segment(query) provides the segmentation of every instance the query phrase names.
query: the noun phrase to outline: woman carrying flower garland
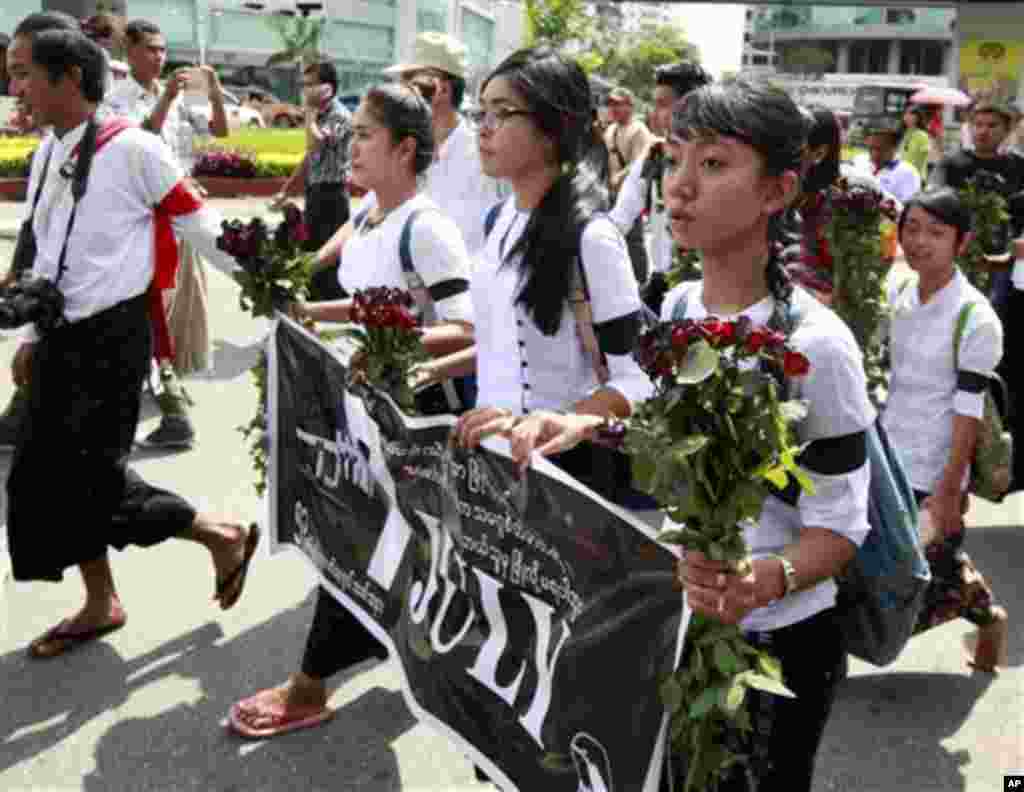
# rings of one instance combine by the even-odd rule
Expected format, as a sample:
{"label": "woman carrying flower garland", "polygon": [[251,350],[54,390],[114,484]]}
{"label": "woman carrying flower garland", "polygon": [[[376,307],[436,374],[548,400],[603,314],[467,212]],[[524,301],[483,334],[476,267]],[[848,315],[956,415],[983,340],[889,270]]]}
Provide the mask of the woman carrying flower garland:
{"label": "woman carrying flower garland", "polygon": [[[410,263],[429,293],[440,321],[423,329],[422,342],[429,354],[444,354],[472,344],[473,308],[468,289],[471,264],[462,236],[455,225],[428,197],[418,194],[418,180],[433,160],[434,148],[430,108],[411,88],[391,84],[370,88],[353,118],[352,177],[358,185],[376,194],[368,212],[360,212],[345,225],[338,272],[340,285],[349,293],[374,287],[407,288],[401,261],[402,232],[407,232]],[[387,658],[386,650],[353,615],[321,587],[300,670],[281,686],[269,688],[233,705],[228,720],[233,730],[246,737],[263,738],[326,722],[335,712],[327,706],[326,679],[343,669],[372,657]],[[299,318],[344,322],[351,317],[353,300],[300,304],[294,309]]]}
{"label": "woman carrying flower garland", "polygon": [[[600,416],[627,416],[632,402],[652,393],[652,385],[631,355],[641,328],[642,304],[626,245],[614,223],[601,213],[607,208],[607,194],[590,164],[590,155],[604,145],[592,132],[592,99],[587,78],[577,64],[547,49],[517,51],[500,64],[484,82],[480,98],[479,143],[482,166],[487,176],[507,180],[514,195],[491,212],[491,227],[472,276],[476,349],[427,365],[428,377],[477,371],[480,407],[461,416],[456,432],[465,446],[475,446],[482,437],[537,409],[557,409]],[[603,449],[582,448],[553,461],[607,497],[625,503],[628,474],[625,457],[616,467],[616,455]],[[592,454],[604,451],[607,456],[599,463]]]}
{"label": "woman carrying flower garland", "polygon": [[[918,632],[961,616],[981,629],[974,666],[991,671],[1005,648],[1007,625],[1006,611],[992,603],[992,590],[962,550],[967,481],[983,415],[986,386],[1003,353],[1003,328],[988,299],[969,283],[954,261],[967,247],[972,217],[957,192],[948,188],[920,193],[907,203],[899,220],[899,234],[914,278],[891,286],[890,297],[892,312],[889,335],[892,370],[884,422],[892,442],[899,451],[920,505],[928,511],[940,538],[926,549],[933,577],[917,627]],[[962,312],[970,304],[956,351],[953,347]]]}
{"label": "woman carrying flower garland", "polygon": [[[810,790],[815,756],[845,665],[845,654],[835,610],[835,577],[853,557],[867,533],[869,475],[865,432],[876,416],[868,399],[861,355],[850,331],[836,315],[787,280],[772,242],[782,215],[798,190],[806,125],[794,103],[784,94],[738,83],[699,89],[682,100],[675,110],[663,190],[676,243],[702,251],[703,280],[681,285],[666,295],[662,319],[740,318],[788,332],[790,344],[811,362],[807,375],[788,384],[791,396],[807,402],[807,416],[796,429],[799,441],[808,445],[799,460],[813,482],[814,491],[793,502],[785,493],[767,499],[759,520],[745,531],[754,573],[742,579],[727,565],[690,552],[678,571],[693,611],[743,627],[749,640],[779,658],[785,683],[797,699],[749,690],[753,732],[734,735],[736,747],[753,758],[747,767],[734,766],[720,788],[728,790]],[[596,417],[539,412],[508,428],[514,456],[524,464],[534,449],[543,455],[558,452],[600,432],[605,420]]]}

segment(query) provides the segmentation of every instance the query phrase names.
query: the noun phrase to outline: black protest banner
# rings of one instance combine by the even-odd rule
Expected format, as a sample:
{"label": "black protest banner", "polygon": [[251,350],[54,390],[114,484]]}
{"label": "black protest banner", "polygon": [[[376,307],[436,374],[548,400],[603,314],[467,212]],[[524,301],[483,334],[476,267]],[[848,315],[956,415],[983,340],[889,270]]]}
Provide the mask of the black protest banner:
{"label": "black protest banner", "polygon": [[345,389],[346,369],[339,355],[291,322],[280,319],[270,342],[271,520],[277,542],[296,546],[313,562],[330,591],[384,643],[400,664],[407,701],[416,715],[442,729],[503,788],[511,790],[655,791],[659,784],[665,720],[657,685],[678,661],[682,600],[672,584],[674,555],[652,540],[648,526],[599,498],[541,459],[521,479],[499,441],[471,453],[449,445],[451,418],[413,418],[403,415],[389,398],[368,388]]}

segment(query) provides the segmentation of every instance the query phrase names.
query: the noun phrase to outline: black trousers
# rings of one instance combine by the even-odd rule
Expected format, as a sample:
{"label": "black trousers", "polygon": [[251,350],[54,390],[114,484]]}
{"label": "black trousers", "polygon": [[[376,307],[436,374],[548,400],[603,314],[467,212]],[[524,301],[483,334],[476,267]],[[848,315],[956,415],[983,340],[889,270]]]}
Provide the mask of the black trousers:
{"label": "black trousers", "polygon": [[1021,336],[1024,331],[1024,291],[1013,288],[1012,283],[995,306],[1003,322],[1004,338],[1004,354],[996,370],[1006,383],[1010,402],[1010,429],[1015,439],[1012,491],[1024,489],[1024,452],[1019,445],[1024,437],[1024,340]]}
{"label": "black trousers", "polygon": [[840,628],[834,609],[828,609],[798,623],[769,632],[751,634],[747,640],[771,653],[780,660],[785,684],[797,697],[787,698],[752,690],[747,693],[753,728],[751,734],[730,736],[736,746],[752,757],[749,769],[735,765],[721,786],[719,792],[811,792],[815,758],[835,697],[838,685],[845,675],[846,659]]}
{"label": "black trousers", "polygon": [[[348,221],[350,214],[350,206],[349,197],[344,185],[340,183],[317,183],[307,185],[305,192],[305,221],[310,233],[308,250],[315,251],[321,247]],[[346,296],[337,280],[337,263],[315,273],[310,284],[310,300],[323,300],[339,299]]]}
{"label": "black trousers", "polygon": [[388,657],[387,649],[361,624],[357,618],[335,599],[322,585],[318,590],[314,615],[301,664],[302,672],[312,678],[323,680],[348,667],[371,658],[384,659]]}
{"label": "black trousers", "polygon": [[150,486],[125,465],[138,425],[142,382],[150,367],[151,341],[146,295],[142,295],[52,332],[35,345],[32,362],[30,400],[26,418],[22,423],[7,484],[9,546],[15,580],[61,580],[65,568],[102,557],[109,547],[152,546],[187,529],[195,519],[195,510],[177,495]]}

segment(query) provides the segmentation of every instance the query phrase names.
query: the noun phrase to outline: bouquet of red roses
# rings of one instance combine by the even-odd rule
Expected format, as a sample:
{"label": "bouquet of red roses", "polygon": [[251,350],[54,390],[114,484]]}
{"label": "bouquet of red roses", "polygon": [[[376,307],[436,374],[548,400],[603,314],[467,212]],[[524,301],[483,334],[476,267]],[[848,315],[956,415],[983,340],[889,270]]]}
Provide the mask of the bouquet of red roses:
{"label": "bouquet of red roses", "polygon": [[883,371],[880,328],[886,313],[884,286],[895,252],[895,222],[898,218],[895,203],[871,187],[842,178],[827,192],[828,217],[823,229],[831,259],[832,289],[831,307],[849,326],[863,353],[869,389],[872,394],[885,380]]}
{"label": "bouquet of red roses", "polygon": [[354,381],[363,381],[388,393],[401,408],[410,411],[414,410],[413,390],[410,384],[410,373],[414,365],[428,358],[422,343],[418,317],[413,313],[414,303],[412,295],[405,290],[378,287],[354,292],[350,320],[354,326],[346,329],[343,334],[359,343],[359,350],[353,357],[351,364]]}
{"label": "bouquet of red roses", "polygon": [[[623,449],[631,456],[634,480],[639,487],[653,496],[675,525],[658,538],[731,564],[739,575],[750,574],[751,566],[743,528],[759,517],[765,499],[773,488],[784,488],[792,476],[804,491],[812,485],[797,463],[798,450],[790,425],[805,416],[804,404],[782,399],[779,385],[786,379],[806,375],[810,367],[808,359],[790,346],[784,334],[742,318],[734,322],[709,318],[662,323],[640,337],[637,359],[656,385],[655,394],[638,407],[627,423]],[[694,614],[688,629],[683,663],[661,686],[661,695],[671,715],[671,737],[674,747],[687,756],[685,789],[713,789],[728,766],[746,760],[725,738],[730,730],[749,730],[752,724],[744,703],[747,689],[754,688],[787,695],[778,661],[747,643],[738,627]]]}
{"label": "bouquet of red roses", "polygon": [[303,249],[310,236],[300,209],[292,203],[284,207],[284,219],[272,233],[262,218],[255,218],[246,223],[239,220],[222,222],[222,232],[216,242],[218,248],[234,258],[242,269],[235,276],[241,288],[239,301],[242,309],[250,312],[256,317],[271,317],[277,311],[284,311],[289,303],[306,296],[311,275],[312,254]]}

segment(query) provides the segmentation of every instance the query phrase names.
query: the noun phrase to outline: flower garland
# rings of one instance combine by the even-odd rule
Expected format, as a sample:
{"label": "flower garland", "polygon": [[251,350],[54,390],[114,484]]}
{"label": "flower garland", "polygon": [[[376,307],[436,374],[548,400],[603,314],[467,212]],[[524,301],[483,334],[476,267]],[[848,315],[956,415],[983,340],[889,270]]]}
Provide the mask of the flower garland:
{"label": "flower garland", "polygon": [[[662,323],[640,337],[637,360],[655,383],[655,395],[640,405],[628,421],[623,441],[637,485],[655,498],[676,525],[658,538],[730,564],[740,576],[752,571],[743,528],[758,518],[770,489],[785,487],[791,476],[807,492],[812,484],[796,463],[798,448],[789,427],[806,414],[802,403],[780,400],[778,377],[803,377],[811,367],[806,357],[788,346],[785,335],[742,318],[734,322],[712,318]],[[664,680],[659,690],[671,717],[671,744],[687,757],[685,790],[715,788],[726,769],[749,760],[727,735],[752,730],[751,719],[745,705],[746,691],[753,688],[787,696],[778,661],[747,643],[737,625],[726,625],[696,614],[688,627],[684,660],[679,669]]]}
{"label": "flower garland", "polygon": [[886,314],[885,282],[893,260],[890,251],[883,251],[883,241],[895,232],[894,224],[897,218],[895,201],[884,197],[877,189],[842,178],[829,188],[825,198],[827,210],[823,231],[831,261],[832,288],[831,307],[850,328],[863,353],[869,391],[873,396],[885,380],[880,329]]}
{"label": "flower garland", "polygon": [[982,293],[987,294],[991,275],[986,256],[1006,254],[1009,243],[1009,226],[1010,214],[1008,209],[1006,180],[999,174],[984,170],[976,173],[959,191],[960,196],[971,214],[973,232],[966,249],[958,263],[967,280]]}
{"label": "flower garland", "polygon": [[218,248],[234,258],[241,268],[234,277],[242,288],[239,299],[240,308],[256,317],[272,317],[276,311],[284,310],[288,304],[306,296],[312,273],[313,253],[305,251],[304,246],[309,241],[309,231],[304,222],[301,210],[292,203],[283,207],[284,219],[272,233],[261,218],[254,218],[246,224],[239,220],[222,221],[222,233],[215,242]]}

